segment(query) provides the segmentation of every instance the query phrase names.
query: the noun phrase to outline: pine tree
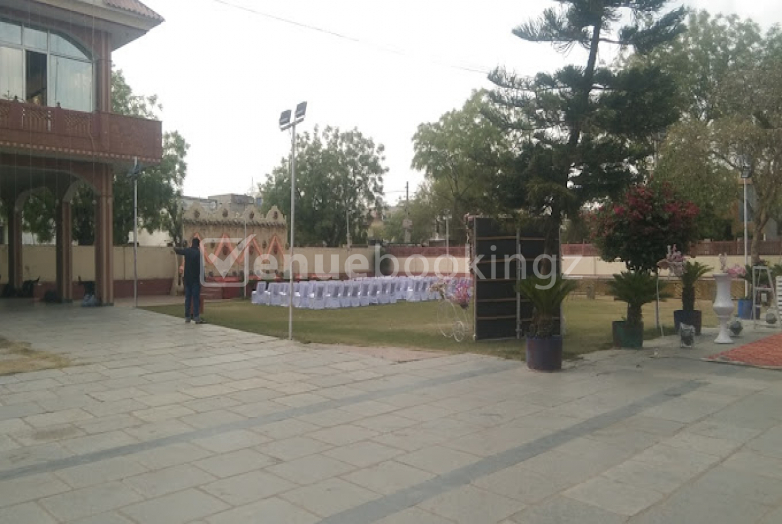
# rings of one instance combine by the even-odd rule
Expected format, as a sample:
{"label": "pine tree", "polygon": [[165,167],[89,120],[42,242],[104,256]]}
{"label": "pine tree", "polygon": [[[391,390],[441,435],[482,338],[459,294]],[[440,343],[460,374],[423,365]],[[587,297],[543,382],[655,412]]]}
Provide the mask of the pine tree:
{"label": "pine tree", "polygon": [[653,139],[678,118],[674,82],[658,68],[640,65],[607,67],[598,63],[599,51],[607,46],[641,54],[649,53],[659,45],[676,37],[683,29],[684,9],[663,12],[667,0],[556,0],[559,6],[545,10],[539,18],[525,23],[513,30],[513,34],[527,42],[550,43],[563,54],[580,45],[588,54],[584,66],[567,65],[552,73],[542,72],[532,77],[520,77],[500,67],[490,74],[490,80],[498,87],[490,94],[497,107],[489,116],[506,130],[522,138],[522,151],[511,170],[503,168],[497,188],[497,199],[507,208],[526,211],[532,217],[542,217],[550,245],[558,237],[560,224],[564,215],[575,219],[584,203],[618,195],[629,184],[643,179],[653,150]]}

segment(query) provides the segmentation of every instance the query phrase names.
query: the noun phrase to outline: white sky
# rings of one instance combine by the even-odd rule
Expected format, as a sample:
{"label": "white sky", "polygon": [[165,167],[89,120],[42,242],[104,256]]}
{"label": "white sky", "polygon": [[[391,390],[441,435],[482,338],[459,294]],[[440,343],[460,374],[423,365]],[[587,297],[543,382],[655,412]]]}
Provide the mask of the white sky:
{"label": "white sky", "polygon": [[[459,68],[487,71],[500,64],[525,74],[554,70],[568,60],[579,60],[579,50],[564,58],[545,44],[529,44],[511,35],[511,30],[552,3],[547,0],[397,0],[393,2],[354,0],[142,0],[167,19],[160,27],[115,53],[114,62],[137,94],[158,94],[164,106],[163,119],[165,130],[179,130],[191,145],[184,194],[195,196],[248,192],[252,181],[260,182],[290,149],[290,135],[279,131],[277,123],[280,112],[304,100],[310,105],[302,130],[331,125],[346,129],[355,127],[386,147],[386,164],[390,169],[384,183],[389,204],[404,196],[405,183],[409,180],[411,195],[424,177],[409,167],[413,155],[411,139],[420,123],[436,120],[445,112],[462,105],[474,88],[491,87],[484,74]],[[750,17],[766,26],[782,22],[782,3],[777,0],[686,0],[673,3]],[[346,39],[303,28],[226,5],[222,1],[345,35]]]}

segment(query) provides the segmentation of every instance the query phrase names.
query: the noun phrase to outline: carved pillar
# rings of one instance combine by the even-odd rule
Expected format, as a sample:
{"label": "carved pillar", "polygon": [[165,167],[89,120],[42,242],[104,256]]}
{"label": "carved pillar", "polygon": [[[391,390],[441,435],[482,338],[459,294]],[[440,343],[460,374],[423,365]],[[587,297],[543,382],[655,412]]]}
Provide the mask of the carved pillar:
{"label": "carved pillar", "polygon": [[56,275],[57,293],[62,302],[71,303],[73,299],[72,252],[72,231],[71,202],[66,200],[60,199],[56,211],[55,221],[56,225]]}
{"label": "carved pillar", "polygon": [[9,236],[8,243],[8,265],[9,271],[8,280],[11,285],[18,290],[23,286],[23,257],[22,252],[23,248],[22,241],[22,209],[15,206],[10,206],[8,213],[8,232]]}
{"label": "carved pillar", "polygon": [[95,269],[96,293],[97,297],[103,307],[113,305],[114,294],[113,269],[113,173],[110,167],[104,166],[100,175],[100,180],[96,192],[96,203]]}

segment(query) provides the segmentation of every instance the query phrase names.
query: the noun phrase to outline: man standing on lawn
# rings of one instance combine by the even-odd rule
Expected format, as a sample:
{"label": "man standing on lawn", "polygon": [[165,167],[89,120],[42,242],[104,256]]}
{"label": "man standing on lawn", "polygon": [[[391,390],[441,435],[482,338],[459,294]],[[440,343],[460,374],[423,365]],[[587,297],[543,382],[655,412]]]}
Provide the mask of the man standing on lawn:
{"label": "man standing on lawn", "polygon": [[197,238],[193,238],[191,247],[187,248],[174,248],[174,252],[178,255],[184,256],[184,270],[183,281],[185,293],[185,311],[186,323],[190,323],[193,319],[197,325],[205,323],[200,317],[200,298],[201,278],[203,270],[200,248],[200,240]]}

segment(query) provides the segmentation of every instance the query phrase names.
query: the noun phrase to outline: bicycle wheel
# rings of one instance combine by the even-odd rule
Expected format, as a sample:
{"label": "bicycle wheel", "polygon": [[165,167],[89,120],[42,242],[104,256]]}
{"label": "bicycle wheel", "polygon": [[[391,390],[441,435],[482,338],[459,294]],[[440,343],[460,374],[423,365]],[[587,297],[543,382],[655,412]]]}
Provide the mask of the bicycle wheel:
{"label": "bicycle wheel", "polygon": [[452,304],[447,300],[441,300],[437,310],[437,319],[439,331],[444,337],[449,338],[453,335],[453,317]]}
{"label": "bicycle wheel", "polygon": [[453,338],[458,342],[463,341],[466,335],[467,330],[464,322],[460,320],[455,320],[453,327]]}

